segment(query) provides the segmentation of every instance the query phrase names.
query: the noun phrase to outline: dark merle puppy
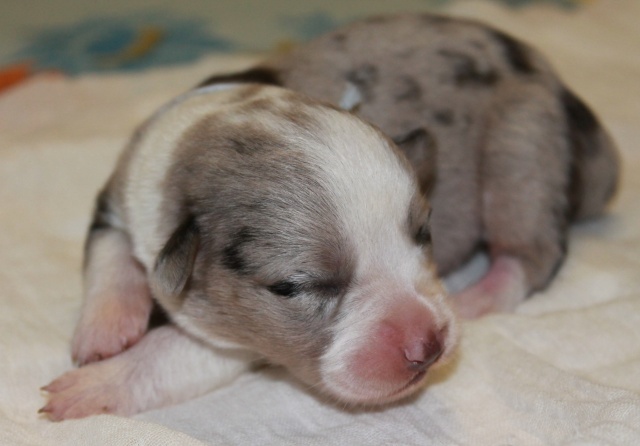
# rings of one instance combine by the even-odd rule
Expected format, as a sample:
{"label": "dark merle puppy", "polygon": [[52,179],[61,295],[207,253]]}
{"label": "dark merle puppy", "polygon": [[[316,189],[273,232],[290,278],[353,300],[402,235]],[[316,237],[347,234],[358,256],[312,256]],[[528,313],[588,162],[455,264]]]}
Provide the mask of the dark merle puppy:
{"label": "dark merle puppy", "polygon": [[423,14],[378,17],[354,23],[325,35],[243,73],[209,78],[204,85],[220,82],[258,82],[280,85],[302,92],[314,98],[343,106],[375,125],[397,142],[417,172],[422,190],[428,194],[433,211],[431,222],[434,258],[440,274],[445,275],[456,269],[480,248],[486,248],[491,258],[491,268],[479,282],[451,298],[461,316],[476,317],[489,312],[510,311],[529,294],[547,287],[566,255],[568,226],[572,221],[599,215],[615,193],[619,174],[619,158],[613,141],[586,104],[565,86],[542,55],[530,46],[478,22]]}

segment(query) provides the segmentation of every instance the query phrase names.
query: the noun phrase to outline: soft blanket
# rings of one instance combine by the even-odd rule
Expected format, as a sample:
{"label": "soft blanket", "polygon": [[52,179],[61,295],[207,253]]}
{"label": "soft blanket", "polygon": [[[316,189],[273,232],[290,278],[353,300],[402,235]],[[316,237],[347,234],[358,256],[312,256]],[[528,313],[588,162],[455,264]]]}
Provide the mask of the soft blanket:
{"label": "soft blanket", "polygon": [[187,67],[154,70],[138,74],[88,75],[73,79],[41,76],[0,95],[0,444],[137,444],[170,445],[230,444],[414,444],[533,445],[640,444],[640,160],[640,29],[637,25],[640,3],[633,0],[600,0],[571,14],[541,5],[514,12],[483,2],[454,3],[451,13],[483,19],[533,43],[547,54],[569,84],[598,112],[620,146],[624,164],[623,179],[618,198],[606,217],[573,228],[568,259],[552,285],[523,304],[514,314],[492,316],[464,324],[462,342],[455,361],[432,374],[426,389],[412,400],[386,410],[352,411],[326,405],[278,369],[248,373],[229,385],[193,401],[138,415],[130,419],[105,415],[53,424],[36,414],[45,401],[37,389],[71,367],[68,346],[81,301],[80,272],[83,238],[95,194],[107,177],[120,150],[132,129],[156,107],[215,71],[229,71],[248,66],[255,58],[244,56],[213,57]]}

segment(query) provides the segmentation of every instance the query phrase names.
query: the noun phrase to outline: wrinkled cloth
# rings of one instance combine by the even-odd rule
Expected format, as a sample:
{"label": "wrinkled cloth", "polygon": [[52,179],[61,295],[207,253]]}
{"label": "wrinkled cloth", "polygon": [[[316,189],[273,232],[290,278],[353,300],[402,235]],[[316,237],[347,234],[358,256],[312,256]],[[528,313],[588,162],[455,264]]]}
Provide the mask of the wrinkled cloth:
{"label": "wrinkled cloth", "polygon": [[72,79],[41,76],[0,95],[0,444],[58,445],[101,444],[198,445],[203,444],[416,445],[533,445],[640,444],[640,157],[640,30],[637,26],[640,3],[633,0],[601,0],[570,13],[539,5],[514,12],[481,1],[453,4],[451,13],[483,19],[536,45],[549,57],[567,83],[597,111],[619,145],[623,159],[623,178],[618,196],[607,216],[572,228],[568,259],[549,288],[528,300],[513,314],[495,315],[462,324],[462,341],[454,361],[432,373],[424,390],[411,400],[383,410],[355,411],[325,403],[277,368],[247,373],[227,386],[194,400],[127,418],[104,415],[52,424],[36,413],[45,401],[38,389],[72,367],[68,348],[81,302],[82,245],[96,192],[103,185],[131,131],[158,106],[215,71],[231,71],[248,66],[255,58],[241,55],[212,57],[188,67],[160,69],[137,74],[89,75]]}

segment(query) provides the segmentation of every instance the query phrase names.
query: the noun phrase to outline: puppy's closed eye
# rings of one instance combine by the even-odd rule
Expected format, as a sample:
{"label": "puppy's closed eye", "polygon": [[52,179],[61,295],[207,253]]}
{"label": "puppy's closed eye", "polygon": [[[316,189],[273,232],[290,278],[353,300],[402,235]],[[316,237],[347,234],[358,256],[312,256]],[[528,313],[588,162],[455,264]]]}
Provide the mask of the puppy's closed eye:
{"label": "puppy's closed eye", "polygon": [[286,280],[282,280],[271,285],[266,288],[274,294],[288,298],[292,298],[299,294],[302,290],[302,286],[298,283],[292,281]]}
{"label": "puppy's closed eye", "polygon": [[323,297],[335,297],[341,295],[344,291],[346,287],[337,282],[327,281],[299,282],[294,280],[286,279],[277,282],[267,287],[268,290],[273,294],[287,298],[294,298],[304,292],[308,292],[320,295]]}

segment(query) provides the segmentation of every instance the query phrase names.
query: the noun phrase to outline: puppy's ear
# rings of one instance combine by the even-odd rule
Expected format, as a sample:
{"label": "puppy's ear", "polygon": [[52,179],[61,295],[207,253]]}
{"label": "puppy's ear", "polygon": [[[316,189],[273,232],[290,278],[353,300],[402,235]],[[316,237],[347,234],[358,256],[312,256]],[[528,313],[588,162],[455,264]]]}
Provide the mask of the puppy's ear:
{"label": "puppy's ear", "polygon": [[405,134],[393,138],[393,140],[399,148],[403,151],[417,175],[421,190],[424,195],[429,195],[435,181],[436,177],[437,144],[435,139],[425,128],[417,128]]}
{"label": "puppy's ear", "polygon": [[200,239],[199,232],[195,219],[191,216],[184,221],[173,233],[159,254],[155,264],[151,279],[151,284],[155,297],[166,306],[172,307],[179,306],[181,301],[180,297],[192,273]]}

